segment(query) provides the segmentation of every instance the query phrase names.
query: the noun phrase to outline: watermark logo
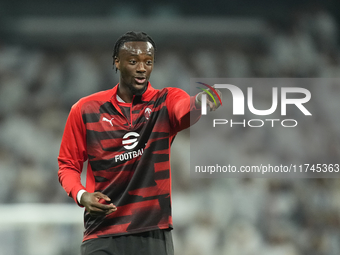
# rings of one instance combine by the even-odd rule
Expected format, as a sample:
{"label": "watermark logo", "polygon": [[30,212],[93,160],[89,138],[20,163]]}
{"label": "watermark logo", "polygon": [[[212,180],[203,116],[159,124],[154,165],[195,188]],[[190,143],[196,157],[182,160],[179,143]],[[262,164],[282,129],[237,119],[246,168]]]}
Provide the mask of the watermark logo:
{"label": "watermark logo", "polygon": [[[311,94],[310,91],[304,88],[290,87],[281,87],[281,115],[286,115],[286,108],[288,104],[292,104],[296,106],[304,115],[312,115],[305,107],[303,104],[308,102],[311,98]],[[234,85],[228,84],[215,84],[215,89],[227,89],[231,92],[233,99],[233,115],[245,115],[244,104],[245,98],[243,93],[241,89]],[[278,104],[278,88],[274,87],[272,90],[272,105],[269,109],[265,110],[259,110],[254,108],[253,101],[253,88],[249,87],[247,89],[247,102],[248,108],[250,112],[256,115],[269,115],[275,112],[277,108]],[[206,98],[206,94],[202,94],[202,104],[201,111],[202,115],[206,115],[207,111]],[[292,99],[287,98],[288,93],[300,93],[304,95],[304,98]],[[216,95],[220,101],[222,106],[221,99],[216,91],[213,87],[203,83],[200,83],[210,88]],[[210,92],[207,89],[199,88],[208,93],[213,100],[216,106],[217,105],[216,101]]]}
{"label": "watermark logo", "polygon": [[[338,120],[333,111],[338,104],[340,80],[335,78],[295,78],[291,77],[279,78],[199,78],[190,78],[190,95],[200,94],[195,105],[201,105],[197,111],[193,111],[190,115],[190,175],[194,178],[245,178],[247,182],[254,178],[336,178],[339,173],[339,161],[337,157],[328,157],[329,148],[335,145],[333,140],[320,140],[319,137],[336,137],[336,131],[328,128]],[[220,106],[217,94],[205,84],[208,84],[215,89],[222,100],[223,106]],[[206,98],[206,104],[196,104],[202,102],[202,98]]]}
{"label": "watermark logo", "polygon": [[[246,96],[238,86],[230,84],[215,84],[211,86],[205,83],[199,82],[195,82],[205,86],[210,89],[210,91],[206,88],[196,87],[207,93],[202,94],[201,101],[201,115],[207,115],[207,95],[209,95],[211,101],[217,106],[216,98],[219,100],[222,106],[222,101],[217,91],[216,90],[224,91],[226,89],[231,93],[232,99],[232,111],[233,115],[245,115],[245,106],[247,106],[250,113],[259,116],[267,116],[273,114],[279,107],[281,116],[287,116],[287,106],[291,105],[295,107],[306,116],[312,116],[311,112],[306,108],[305,104],[311,100],[311,94],[308,89],[299,87],[271,87],[271,106],[266,109],[256,109],[254,105],[254,96],[252,87],[247,87],[247,91]],[[264,119],[266,120],[256,119],[244,120],[240,122],[236,122],[235,120],[229,120],[220,118],[213,120],[213,127],[220,125],[230,124],[231,126],[236,125],[241,125],[251,127],[262,127],[266,122],[270,123],[273,128],[275,122],[280,122],[282,127],[295,127],[299,123],[294,119]],[[223,109],[219,109],[217,113],[223,113]]]}

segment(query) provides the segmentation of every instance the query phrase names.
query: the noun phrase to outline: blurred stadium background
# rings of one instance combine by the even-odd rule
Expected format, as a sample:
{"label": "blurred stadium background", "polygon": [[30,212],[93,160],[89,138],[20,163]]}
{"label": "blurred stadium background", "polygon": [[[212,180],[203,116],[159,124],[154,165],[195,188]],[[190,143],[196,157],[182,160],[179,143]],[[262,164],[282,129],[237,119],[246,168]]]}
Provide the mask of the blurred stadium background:
{"label": "blurred stadium background", "polygon": [[[58,0],[1,0],[0,6],[0,254],[13,255],[63,255],[78,254],[82,235],[82,209],[77,207],[60,186],[57,179],[57,157],[63,129],[70,107],[81,97],[97,91],[112,88],[119,80],[112,67],[112,48],[118,36],[129,30],[142,30],[151,35],[158,46],[155,68],[150,81],[154,87],[177,86],[189,92],[190,77],[338,77],[340,73],[339,22],[340,2],[328,0],[318,2],[293,0],[187,1],[126,1],[118,3],[106,0]],[[176,139],[172,150],[174,238],[176,255],[340,255],[340,179],[191,179],[189,175],[189,131],[183,131]],[[324,128],[323,144],[333,159],[339,159],[339,124],[336,118],[340,105],[328,105],[332,116],[325,116],[324,127],[332,126],[336,128]],[[254,141],[239,134],[243,148],[235,157],[247,157]],[[323,93],[325,101],[330,97],[340,97],[339,87],[331,87]],[[280,146],[281,150],[291,150],[287,143]],[[305,150],[313,150],[315,139]],[[233,153],[232,145],[226,153]]]}

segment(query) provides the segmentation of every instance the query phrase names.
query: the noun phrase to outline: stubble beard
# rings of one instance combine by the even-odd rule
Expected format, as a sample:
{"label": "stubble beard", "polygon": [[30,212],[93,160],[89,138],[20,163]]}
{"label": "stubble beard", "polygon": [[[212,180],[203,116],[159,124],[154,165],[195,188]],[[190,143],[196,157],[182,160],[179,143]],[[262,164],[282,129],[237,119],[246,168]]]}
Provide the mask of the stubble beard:
{"label": "stubble beard", "polygon": [[142,89],[138,89],[133,86],[134,85],[128,86],[128,87],[132,95],[139,96],[140,96],[145,92],[147,88],[147,83]]}

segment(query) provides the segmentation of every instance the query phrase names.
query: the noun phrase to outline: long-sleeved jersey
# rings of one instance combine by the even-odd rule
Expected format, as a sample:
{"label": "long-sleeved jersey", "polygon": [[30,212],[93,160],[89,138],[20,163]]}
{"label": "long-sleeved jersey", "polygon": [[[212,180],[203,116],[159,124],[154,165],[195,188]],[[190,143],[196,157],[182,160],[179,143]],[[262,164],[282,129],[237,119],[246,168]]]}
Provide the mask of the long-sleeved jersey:
{"label": "long-sleeved jersey", "polygon": [[[81,99],[73,105],[66,123],[58,159],[59,167],[58,176],[61,184],[68,194],[78,203],[76,197],[79,190],[84,189],[89,192],[99,191],[108,196],[118,210],[109,215],[100,217],[93,217],[85,210],[84,219],[85,231],[83,240],[106,236],[143,232],[151,230],[172,228],[171,201],[170,147],[176,133],[190,126],[190,111],[195,120],[199,118],[200,110],[195,108],[195,98],[190,96],[184,91],[177,88],[166,88],[159,90],[152,88],[149,82],[147,89],[142,96],[134,96],[132,103],[122,103],[117,101],[117,91],[118,85],[109,90],[96,93]],[[83,163],[88,160],[86,183],[86,188],[81,184],[80,175],[82,171]]]}

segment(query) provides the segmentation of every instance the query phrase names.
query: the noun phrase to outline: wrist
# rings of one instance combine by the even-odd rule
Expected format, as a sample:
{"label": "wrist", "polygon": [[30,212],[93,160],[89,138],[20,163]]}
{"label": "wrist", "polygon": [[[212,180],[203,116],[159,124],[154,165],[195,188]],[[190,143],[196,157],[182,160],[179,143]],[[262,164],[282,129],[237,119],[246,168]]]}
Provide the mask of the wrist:
{"label": "wrist", "polygon": [[79,190],[77,194],[77,200],[80,205],[81,203],[81,199],[82,195],[87,191],[83,189],[81,190]]}

